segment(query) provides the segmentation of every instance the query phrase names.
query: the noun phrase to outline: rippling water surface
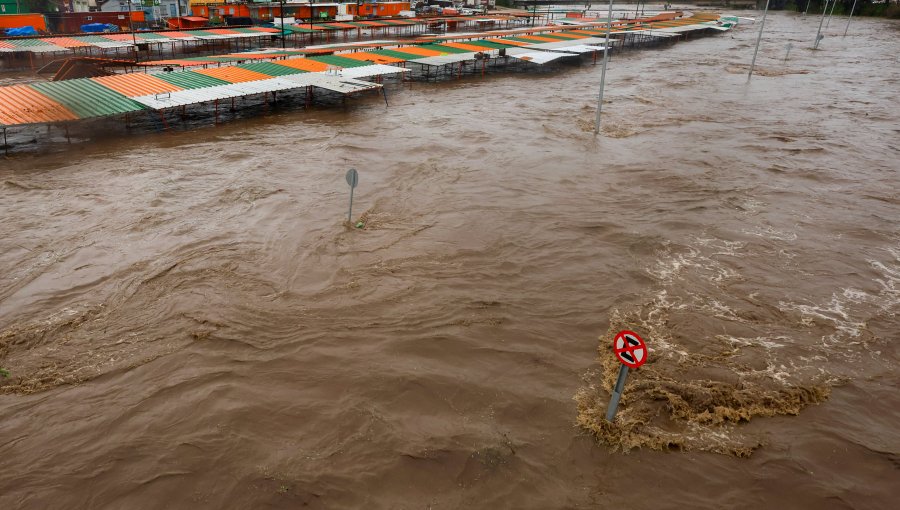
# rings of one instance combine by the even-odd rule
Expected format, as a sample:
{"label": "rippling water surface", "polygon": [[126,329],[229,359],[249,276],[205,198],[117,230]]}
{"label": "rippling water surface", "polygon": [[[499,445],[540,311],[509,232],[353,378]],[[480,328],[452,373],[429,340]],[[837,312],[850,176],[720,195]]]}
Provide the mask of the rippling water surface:
{"label": "rippling water surface", "polygon": [[[785,508],[887,508],[894,505],[900,461],[898,374],[900,319],[900,109],[898,102],[900,24],[881,20],[856,19],[846,40],[838,17],[819,52],[809,50],[819,19],[770,14],[757,75],[748,86],[745,73],[756,37],[753,27],[655,50],[621,53],[611,62],[602,135],[591,134],[600,67],[589,64],[536,75],[500,75],[393,90],[389,109],[375,96],[332,109],[289,109],[196,130],[107,136],[63,146],[57,133],[14,154],[0,166],[0,364],[12,373],[0,386],[0,501],[5,508],[423,508],[755,508],[776,500]],[[615,369],[609,347],[611,332],[626,326],[642,333],[652,348],[651,362],[630,376],[617,427],[601,422]],[[354,205],[366,228],[344,226],[348,193],[343,174],[351,165],[361,172]],[[786,42],[796,45],[784,63]]]}

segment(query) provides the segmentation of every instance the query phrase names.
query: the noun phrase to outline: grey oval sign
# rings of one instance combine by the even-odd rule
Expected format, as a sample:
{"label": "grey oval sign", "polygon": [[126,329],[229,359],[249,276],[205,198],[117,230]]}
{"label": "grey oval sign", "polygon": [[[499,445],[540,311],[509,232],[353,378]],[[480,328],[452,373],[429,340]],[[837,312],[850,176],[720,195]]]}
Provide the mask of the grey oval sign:
{"label": "grey oval sign", "polygon": [[358,184],[358,173],[356,169],[349,169],[346,174],[346,180],[348,184],[351,188],[355,188]]}

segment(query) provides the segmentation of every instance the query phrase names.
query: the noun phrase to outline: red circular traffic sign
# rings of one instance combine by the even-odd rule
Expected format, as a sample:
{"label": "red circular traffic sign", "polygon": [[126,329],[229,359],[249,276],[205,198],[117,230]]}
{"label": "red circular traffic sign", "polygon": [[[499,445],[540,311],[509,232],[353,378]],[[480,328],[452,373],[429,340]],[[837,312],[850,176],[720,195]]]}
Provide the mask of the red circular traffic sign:
{"label": "red circular traffic sign", "polygon": [[638,334],[632,331],[624,330],[618,333],[615,338],[613,343],[614,353],[621,363],[630,368],[638,368],[646,362],[648,355],[648,350],[645,343]]}

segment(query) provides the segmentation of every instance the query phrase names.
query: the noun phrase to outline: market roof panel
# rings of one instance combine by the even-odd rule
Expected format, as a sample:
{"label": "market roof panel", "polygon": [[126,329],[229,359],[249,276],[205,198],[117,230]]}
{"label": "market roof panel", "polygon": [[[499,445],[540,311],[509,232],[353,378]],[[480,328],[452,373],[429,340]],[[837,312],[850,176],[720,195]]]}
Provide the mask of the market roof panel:
{"label": "market roof panel", "polygon": [[0,125],[20,125],[57,122],[79,119],[77,115],[61,104],[28,85],[11,85],[3,88],[0,97]]}
{"label": "market roof panel", "polygon": [[117,75],[91,78],[93,80],[102,85],[127,97],[132,97],[182,90],[182,88],[161,79],[154,75],[139,73],[130,73]]}
{"label": "market roof panel", "polygon": [[102,85],[90,79],[85,78],[52,82],[31,84],[30,86],[62,105],[82,119],[87,118],[100,117],[141,110],[142,106],[121,94]]}

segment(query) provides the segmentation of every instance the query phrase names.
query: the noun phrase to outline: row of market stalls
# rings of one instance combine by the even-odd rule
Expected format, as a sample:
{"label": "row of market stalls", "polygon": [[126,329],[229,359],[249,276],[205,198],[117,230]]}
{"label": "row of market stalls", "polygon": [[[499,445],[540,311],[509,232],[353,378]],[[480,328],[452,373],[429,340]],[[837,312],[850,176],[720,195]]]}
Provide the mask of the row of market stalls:
{"label": "row of market stalls", "polygon": [[[318,89],[345,97],[365,91],[381,91],[384,78],[400,76],[404,80],[445,78],[509,67],[540,66],[562,59],[578,59],[582,55],[603,52],[606,31],[598,27],[572,29],[548,28],[545,32],[481,35],[468,34],[453,40],[446,37],[429,41],[356,44],[309,50],[331,54],[299,54],[275,49],[225,56],[223,61],[208,61],[205,68],[159,73],[135,73],[0,87],[0,122],[5,140],[7,128],[44,124],[64,124],[89,119],[146,112],[156,113],[163,124],[167,123],[166,112],[194,105],[211,104],[217,121],[221,102],[260,95],[266,105],[280,93],[304,92],[309,103]],[[619,45],[628,34],[662,32],[667,40],[673,34],[724,29],[721,25],[707,18],[689,18],[671,22],[652,30],[631,24],[621,25],[612,31]]]}
{"label": "row of market stalls", "polygon": [[[141,67],[172,66],[185,68],[219,66],[226,64],[251,60],[276,60],[295,56],[328,54],[346,51],[355,52],[365,50],[390,57],[392,52],[417,52],[423,56],[435,56],[451,53],[459,53],[452,43],[460,43],[463,48],[467,41],[474,40],[491,48],[526,46],[588,36],[605,36],[605,23],[585,21],[578,26],[562,26],[528,27],[515,29],[436,35],[397,40],[391,39],[329,44],[293,49],[266,48],[245,52],[194,57],[151,60],[140,62]],[[699,30],[728,30],[730,25],[719,23],[717,16],[697,15],[688,18],[656,21],[651,18],[642,20],[614,22],[612,26],[613,48],[620,48],[665,42]],[[389,46],[398,47],[390,50],[381,49]],[[468,51],[480,51],[469,47]],[[502,44],[497,42],[502,37]]]}
{"label": "row of market stalls", "polygon": [[[207,28],[191,30],[148,31],[45,37],[12,38],[0,39],[0,68],[36,67],[49,60],[68,56],[117,57],[141,51],[141,58],[150,58],[154,55],[182,55],[220,51],[235,51],[260,46],[283,34],[280,28],[253,26],[245,27]],[[391,19],[336,23],[310,23],[299,25],[285,25],[284,36],[291,46],[314,43],[317,39],[326,43],[338,34],[346,40],[351,36],[392,37],[410,36],[431,31],[485,30],[513,26],[524,22],[519,18],[504,16],[480,18],[463,17],[453,18],[431,18]]]}

